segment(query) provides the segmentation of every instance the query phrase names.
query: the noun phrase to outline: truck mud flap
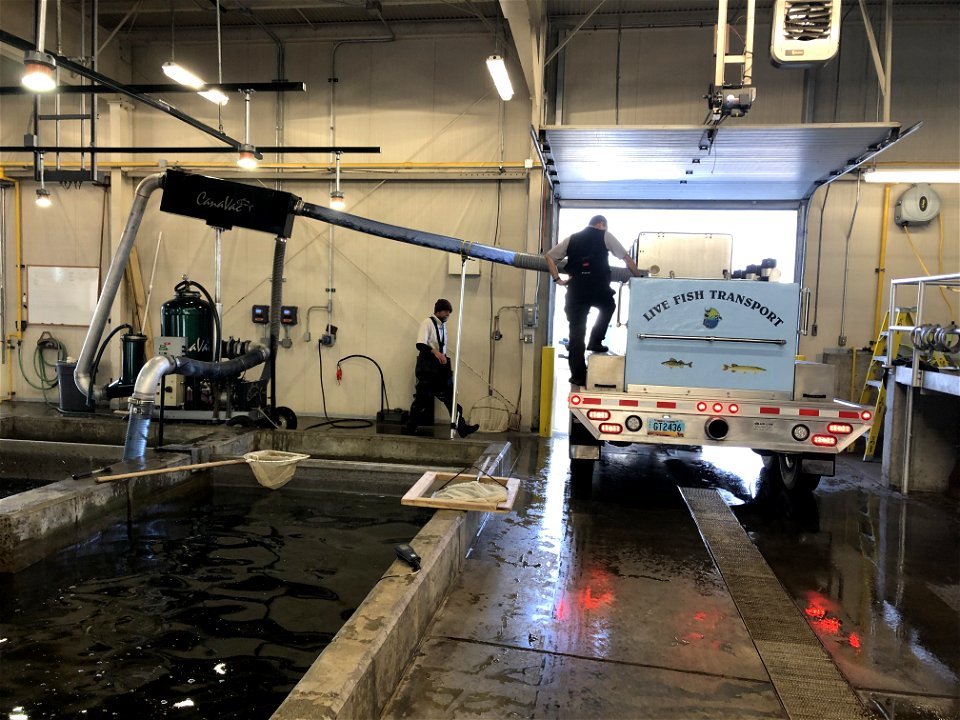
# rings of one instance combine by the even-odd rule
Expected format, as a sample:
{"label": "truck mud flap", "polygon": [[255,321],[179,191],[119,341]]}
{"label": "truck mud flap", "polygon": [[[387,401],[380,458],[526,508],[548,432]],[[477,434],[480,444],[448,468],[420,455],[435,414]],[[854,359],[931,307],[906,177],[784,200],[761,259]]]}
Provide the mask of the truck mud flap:
{"label": "truck mud flap", "polygon": [[571,414],[570,419],[569,444],[569,456],[571,460],[596,460],[600,458],[600,442],[591,433],[576,417]]}
{"label": "truck mud flap", "polygon": [[805,455],[801,461],[801,473],[831,477],[835,476],[835,460],[834,456],[824,455]]}

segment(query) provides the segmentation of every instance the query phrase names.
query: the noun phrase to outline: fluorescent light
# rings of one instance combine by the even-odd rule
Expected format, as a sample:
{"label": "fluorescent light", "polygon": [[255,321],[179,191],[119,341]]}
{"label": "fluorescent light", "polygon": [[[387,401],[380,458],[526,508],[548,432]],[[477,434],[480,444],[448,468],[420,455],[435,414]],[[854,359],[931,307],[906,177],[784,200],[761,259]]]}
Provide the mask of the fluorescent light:
{"label": "fluorescent light", "polygon": [[45,188],[40,188],[36,190],[36,198],[35,202],[38,207],[47,208],[52,205],[50,194]]}
{"label": "fluorescent light", "polygon": [[341,211],[345,208],[345,201],[343,191],[335,190],[330,193],[330,209]]}
{"label": "fluorescent light", "polygon": [[486,63],[491,76],[503,101],[509,101],[513,96],[514,92],[512,86],[505,64],[504,57],[497,55],[492,55],[487,58]]}
{"label": "fluorescent light", "polygon": [[238,167],[247,170],[257,169],[258,165],[255,148],[249,144],[245,144],[240,146],[237,162]]}
{"label": "fluorescent light", "polygon": [[55,61],[53,57],[46,53],[33,51],[27,51],[24,57],[24,73],[21,78],[21,84],[27,89],[34,92],[48,92],[56,88],[56,81],[54,75]]}
{"label": "fluorescent light", "polygon": [[932,184],[939,183],[948,183],[955,184],[960,183],[960,168],[881,168],[866,170],[863,175],[864,181],[875,183],[905,183],[909,184],[924,183]]}
{"label": "fluorescent light", "polygon": [[168,61],[163,64],[162,69],[164,73],[171,79],[178,83],[198,90],[204,86],[204,81],[194,74],[173,61]]}
{"label": "fluorescent light", "polygon": [[229,102],[229,98],[224,93],[219,90],[212,89],[200,91],[197,94],[212,102],[221,106],[225,106]]}

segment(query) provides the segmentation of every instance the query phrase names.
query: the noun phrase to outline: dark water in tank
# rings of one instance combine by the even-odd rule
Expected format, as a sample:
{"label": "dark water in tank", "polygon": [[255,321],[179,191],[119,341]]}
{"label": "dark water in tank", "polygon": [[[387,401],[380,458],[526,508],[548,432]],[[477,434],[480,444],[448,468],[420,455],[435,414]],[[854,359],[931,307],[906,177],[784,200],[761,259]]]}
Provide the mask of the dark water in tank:
{"label": "dark water in tank", "polygon": [[163,508],[129,526],[124,522],[17,574],[0,576],[0,717],[43,718],[240,718],[254,720],[270,716],[395,558],[393,544],[410,541],[432,513],[400,506],[398,498],[223,487],[194,498],[192,503]]}

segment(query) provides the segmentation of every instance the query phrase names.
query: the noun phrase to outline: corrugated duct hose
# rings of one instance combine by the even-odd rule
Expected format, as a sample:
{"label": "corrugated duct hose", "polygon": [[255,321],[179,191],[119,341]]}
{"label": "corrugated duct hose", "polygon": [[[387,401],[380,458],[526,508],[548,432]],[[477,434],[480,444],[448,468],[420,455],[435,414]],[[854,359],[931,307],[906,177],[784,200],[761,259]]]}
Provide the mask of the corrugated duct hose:
{"label": "corrugated duct hose", "polygon": [[[419,246],[431,248],[519,268],[543,272],[550,272],[543,255],[515,252],[496,247],[478,244],[451,237],[388,224],[337,211],[321,206],[304,202],[297,209],[297,214],[356,231]],[[611,280],[618,282],[627,282],[632,276],[630,269],[623,267],[613,267],[611,271]]]}
{"label": "corrugated duct hose", "polygon": [[153,411],[156,386],[165,375],[174,374],[216,380],[222,380],[236,377],[246,370],[269,361],[265,366],[258,385],[261,391],[269,380],[275,388],[275,358],[280,326],[280,310],[282,302],[282,276],[286,244],[286,240],[278,237],[275,244],[273,270],[271,282],[270,347],[256,346],[247,353],[234,359],[218,362],[207,362],[185,357],[172,358],[159,356],[150,359],[138,375],[129,403],[129,420],[124,447],[123,460],[132,460],[142,458],[146,452],[151,416]]}

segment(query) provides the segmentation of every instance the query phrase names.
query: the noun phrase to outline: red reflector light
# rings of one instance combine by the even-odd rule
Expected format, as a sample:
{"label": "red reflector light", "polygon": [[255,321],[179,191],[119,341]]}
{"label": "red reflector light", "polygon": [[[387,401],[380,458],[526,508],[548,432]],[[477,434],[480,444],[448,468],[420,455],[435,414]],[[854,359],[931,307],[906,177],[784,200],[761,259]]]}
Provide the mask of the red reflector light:
{"label": "red reflector light", "polygon": [[780,415],[780,409],[776,407],[771,407],[761,406],[759,410],[761,414],[767,414]]}
{"label": "red reflector light", "polygon": [[815,445],[829,447],[836,446],[837,442],[837,438],[832,436],[816,434],[812,438],[812,443]]}
{"label": "red reflector light", "polygon": [[660,409],[676,409],[676,403],[669,401],[658,401],[656,406]]}
{"label": "red reflector light", "polygon": [[601,398],[582,398],[582,404],[587,405],[601,405]]}
{"label": "red reflector light", "polygon": [[801,416],[806,416],[819,417],[819,410],[815,409],[801,408],[798,414]]}
{"label": "red reflector light", "polygon": [[588,418],[594,420],[609,420],[611,413],[607,410],[590,410],[586,413]]}
{"label": "red reflector light", "polygon": [[845,411],[841,410],[839,413],[839,418],[849,419],[853,419],[855,420],[860,418],[859,412],[851,411]]}
{"label": "red reflector light", "polygon": [[714,403],[713,407],[713,411],[716,413],[720,413],[723,409],[723,405],[720,403]]}
{"label": "red reflector light", "polygon": [[730,413],[734,414],[738,413],[740,408],[737,404],[731,404],[728,409]]}
{"label": "red reflector light", "polygon": [[578,395],[575,394],[570,396],[569,401],[571,405],[580,405],[582,401],[582,398]]}
{"label": "red reflector light", "polygon": [[630,399],[621,399],[618,404],[622,407],[639,407],[639,401]]}
{"label": "red reflector light", "polygon": [[873,413],[870,411],[863,411],[860,415],[861,419],[864,421],[869,421],[873,418]]}
{"label": "red reflector light", "polygon": [[847,423],[829,423],[827,427],[827,431],[834,434],[847,434],[851,433],[853,429],[851,425]]}
{"label": "red reflector light", "polygon": [[612,434],[618,434],[622,433],[623,429],[621,425],[617,423],[600,423],[599,429],[601,433]]}
{"label": "red reflector light", "polygon": [[708,407],[706,403],[701,401],[697,403],[697,410],[701,412],[706,412],[707,408]]}

